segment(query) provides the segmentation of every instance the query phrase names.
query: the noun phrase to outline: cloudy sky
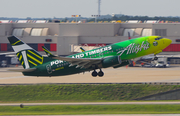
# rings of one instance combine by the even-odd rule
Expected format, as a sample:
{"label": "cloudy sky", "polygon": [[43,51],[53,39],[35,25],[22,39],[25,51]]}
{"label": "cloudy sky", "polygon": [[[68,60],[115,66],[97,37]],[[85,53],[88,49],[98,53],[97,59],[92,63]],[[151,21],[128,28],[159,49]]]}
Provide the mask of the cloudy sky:
{"label": "cloudy sky", "polygon": [[[98,12],[98,0],[0,0],[0,17],[13,17],[24,18],[28,17],[37,18],[48,18],[59,17],[57,18],[71,17],[71,15],[80,15],[84,17],[91,17],[91,15],[96,15]],[[101,0],[101,15],[112,14],[112,13],[119,14],[121,13],[127,15],[131,15],[136,16],[134,15],[143,16],[180,16],[180,0]]]}

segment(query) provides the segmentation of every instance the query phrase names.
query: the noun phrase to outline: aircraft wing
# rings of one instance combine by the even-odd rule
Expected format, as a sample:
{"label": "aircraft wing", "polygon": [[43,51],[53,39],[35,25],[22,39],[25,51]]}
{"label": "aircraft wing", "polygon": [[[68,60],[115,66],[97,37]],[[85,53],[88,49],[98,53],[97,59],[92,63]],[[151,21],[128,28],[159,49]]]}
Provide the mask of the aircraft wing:
{"label": "aircraft wing", "polygon": [[48,56],[48,57],[52,57],[51,58],[60,60],[69,62],[70,64],[71,62],[70,66],[78,65],[75,67],[77,68],[79,67],[84,68],[88,68],[94,64],[102,63],[100,62],[104,59],[100,58],[76,58],[66,57],[56,56],[51,53],[45,46],[42,46],[43,49]]}
{"label": "aircraft wing", "polygon": [[77,66],[76,68],[80,67],[83,68],[88,68],[93,65],[101,63],[101,61],[104,59],[100,58],[75,58],[65,57],[55,56],[57,57],[53,57],[51,58],[56,59],[66,61],[72,64],[70,66],[78,65]]}

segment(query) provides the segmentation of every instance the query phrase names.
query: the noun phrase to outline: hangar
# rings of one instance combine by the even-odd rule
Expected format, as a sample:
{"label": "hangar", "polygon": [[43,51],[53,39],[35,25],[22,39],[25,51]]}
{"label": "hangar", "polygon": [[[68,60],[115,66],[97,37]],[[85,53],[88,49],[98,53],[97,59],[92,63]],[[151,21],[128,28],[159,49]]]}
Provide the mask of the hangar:
{"label": "hangar", "polygon": [[0,26],[0,53],[9,52],[13,51],[7,39],[8,36],[14,35],[18,37],[42,54],[44,54],[43,50],[42,50],[41,46],[46,46],[53,54],[60,55],[69,55],[74,53],[79,52],[79,46],[84,46],[86,50],[92,48],[106,45],[117,42],[123,41],[128,39],[128,32],[130,32],[131,38],[135,38],[143,36],[157,35],[162,36],[168,38],[172,40],[172,44],[165,49],[161,54],[166,55],[175,55],[180,54],[180,23],[160,23],[156,22],[156,23],[152,22],[148,23],[137,23],[133,22],[125,23],[52,23],[44,21],[28,22],[29,21],[6,22],[1,21]]}

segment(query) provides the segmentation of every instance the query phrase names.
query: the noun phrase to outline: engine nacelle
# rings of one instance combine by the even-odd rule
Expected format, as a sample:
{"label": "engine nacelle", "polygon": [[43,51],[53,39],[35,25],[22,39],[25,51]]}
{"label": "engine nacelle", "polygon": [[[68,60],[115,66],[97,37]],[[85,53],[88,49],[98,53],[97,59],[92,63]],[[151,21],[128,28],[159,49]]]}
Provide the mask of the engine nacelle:
{"label": "engine nacelle", "polygon": [[123,61],[122,63],[113,67],[113,68],[117,68],[128,65],[131,63],[128,61]]}
{"label": "engine nacelle", "polygon": [[118,65],[121,64],[121,60],[120,56],[111,56],[113,57],[109,57],[103,60],[102,63],[102,67],[105,68]]}

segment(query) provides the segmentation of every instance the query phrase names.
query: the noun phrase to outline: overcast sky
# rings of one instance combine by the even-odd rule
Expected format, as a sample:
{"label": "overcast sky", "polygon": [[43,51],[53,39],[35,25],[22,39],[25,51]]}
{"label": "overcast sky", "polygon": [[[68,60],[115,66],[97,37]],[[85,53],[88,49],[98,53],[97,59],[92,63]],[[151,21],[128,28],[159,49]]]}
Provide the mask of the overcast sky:
{"label": "overcast sky", "polygon": [[[98,14],[98,0],[0,0],[0,17],[11,17],[24,18],[28,17],[35,18],[48,18],[59,17],[57,18],[71,17],[71,15],[80,15],[83,17],[91,17],[91,15],[95,15]],[[134,15],[143,16],[180,16],[180,0],[101,0],[101,15],[112,14],[112,13],[119,14],[121,13],[127,15],[131,15],[136,16]]]}

